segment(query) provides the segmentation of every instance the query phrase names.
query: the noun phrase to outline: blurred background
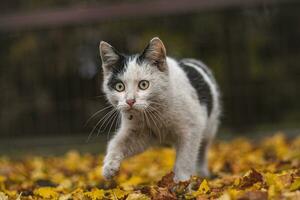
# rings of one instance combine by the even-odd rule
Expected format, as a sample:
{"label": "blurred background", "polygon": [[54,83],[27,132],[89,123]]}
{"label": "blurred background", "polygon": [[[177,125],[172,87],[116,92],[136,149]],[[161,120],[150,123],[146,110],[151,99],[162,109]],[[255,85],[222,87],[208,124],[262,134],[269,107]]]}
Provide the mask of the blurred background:
{"label": "blurred background", "polygon": [[86,139],[97,122],[106,112],[101,113],[85,126],[86,121],[97,111],[107,106],[101,92],[102,73],[98,47],[99,41],[106,40],[122,52],[133,53],[141,52],[151,38],[158,36],[164,41],[169,55],[177,58],[190,57],[199,58],[212,68],[221,89],[224,109],[221,128],[219,132],[220,137],[249,135],[254,137],[281,130],[290,135],[299,133],[300,123],[300,65],[300,2],[296,0],[166,0],[147,1],[143,0],[106,0],[102,1],[56,0],[2,0],[0,4],[0,95],[0,153],[37,152],[41,151],[58,152],[75,146],[84,151],[102,151],[105,147],[110,127],[109,123],[97,137],[97,130],[87,143]]}

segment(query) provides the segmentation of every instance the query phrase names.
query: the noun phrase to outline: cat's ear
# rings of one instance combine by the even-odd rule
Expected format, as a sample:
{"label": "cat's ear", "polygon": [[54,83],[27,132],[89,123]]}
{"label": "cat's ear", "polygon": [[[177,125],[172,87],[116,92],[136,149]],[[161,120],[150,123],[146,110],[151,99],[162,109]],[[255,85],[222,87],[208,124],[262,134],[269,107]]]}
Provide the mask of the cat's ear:
{"label": "cat's ear", "polygon": [[111,70],[112,67],[118,62],[121,57],[121,55],[109,44],[107,42],[101,41],[99,47],[100,55],[101,57],[103,70],[106,72]]}
{"label": "cat's ear", "polygon": [[144,59],[147,60],[151,64],[157,66],[160,71],[165,71],[167,70],[166,59],[166,50],[164,45],[162,41],[157,37],[156,37],[152,39],[144,50],[140,57],[140,59]]}

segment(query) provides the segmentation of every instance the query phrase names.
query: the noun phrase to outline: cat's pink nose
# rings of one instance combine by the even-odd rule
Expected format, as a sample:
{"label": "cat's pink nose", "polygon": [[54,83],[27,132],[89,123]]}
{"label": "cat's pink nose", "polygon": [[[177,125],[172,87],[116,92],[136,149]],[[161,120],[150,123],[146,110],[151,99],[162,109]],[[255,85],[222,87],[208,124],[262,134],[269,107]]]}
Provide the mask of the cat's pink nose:
{"label": "cat's pink nose", "polygon": [[131,108],[136,101],[135,100],[135,99],[127,99],[126,102]]}

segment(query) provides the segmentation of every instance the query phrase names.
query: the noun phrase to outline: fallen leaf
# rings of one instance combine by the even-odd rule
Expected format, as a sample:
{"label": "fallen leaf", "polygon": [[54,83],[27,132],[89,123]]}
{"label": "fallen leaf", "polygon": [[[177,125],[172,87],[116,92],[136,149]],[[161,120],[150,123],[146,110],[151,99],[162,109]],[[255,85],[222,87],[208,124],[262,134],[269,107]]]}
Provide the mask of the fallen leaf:
{"label": "fallen leaf", "polygon": [[34,194],[43,198],[48,199],[53,199],[58,197],[59,195],[55,190],[54,188],[48,187],[40,187],[42,188],[37,188],[39,189],[34,190]]}

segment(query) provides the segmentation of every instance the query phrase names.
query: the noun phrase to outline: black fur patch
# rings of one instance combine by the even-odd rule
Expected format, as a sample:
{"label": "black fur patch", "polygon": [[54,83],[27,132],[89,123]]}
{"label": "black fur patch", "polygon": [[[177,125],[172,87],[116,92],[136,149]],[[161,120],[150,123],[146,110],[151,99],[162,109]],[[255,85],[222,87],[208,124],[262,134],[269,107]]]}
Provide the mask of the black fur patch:
{"label": "black fur patch", "polygon": [[122,74],[126,71],[130,57],[125,55],[120,55],[120,59],[112,66],[111,65],[112,70],[110,71],[112,72],[110,77],[109,78],[108,85],[110,89],[113,89],[114,85],[121,80],[118,79],[118,76]]}
{"label": "black fur patch", "polygon": [[188,79],[189,79],[191,84],[195,89],[196,91],[201,104],[202,104],[206,105],[208,113],[208,116],[210,116],[212,109],[212,103],[213,105],[212,99],[212,95],[211,90],[208,84],[204,79],[200,72],[199,72],[194,68],[187,65],[183,62],[179,62],[180,65],[187,75]]}
{"label": "black fur patch", "polygon": [[181,62],[184,63],[190,63],[197,66],[198,67],[200,67],[205,73],[206,74],[208,75],[211,80],[212,78],[212,81],[215,81],[213,76],[211,72],[206,65],[198,60],[189,58],[185,58],[187,59],[182,59]]}

